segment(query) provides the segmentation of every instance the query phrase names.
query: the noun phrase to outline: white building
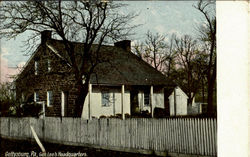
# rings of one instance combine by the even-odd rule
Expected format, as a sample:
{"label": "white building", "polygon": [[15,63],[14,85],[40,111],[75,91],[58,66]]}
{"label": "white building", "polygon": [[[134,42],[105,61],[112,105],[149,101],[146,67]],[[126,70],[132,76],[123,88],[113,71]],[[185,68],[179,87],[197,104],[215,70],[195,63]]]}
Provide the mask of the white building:
{"label": "white building", "polygon": [[164,109],[164,88],[155,86],[134,86],[126,85],[118,86],[103,86],[101,87],[96,85],[92,85],[90,89],[90,93],[85,100],[84,106],[82,114],[82,118],[87,119],[94,117],[98,118],[101,116],[112,116],[120,114],[124,117],[125,114],[131,115],[139,113],[143,111],[148,111],[153,117],[153,112],[150,112],[156,107]]}
{"label": "white building", "polygon": [[175,87],[168,98],[169,100],[170,112],[170,116],[187,115],[188,113],[188,106],[187,108],[188,101],[188,97],[178,85],[177,87]]}

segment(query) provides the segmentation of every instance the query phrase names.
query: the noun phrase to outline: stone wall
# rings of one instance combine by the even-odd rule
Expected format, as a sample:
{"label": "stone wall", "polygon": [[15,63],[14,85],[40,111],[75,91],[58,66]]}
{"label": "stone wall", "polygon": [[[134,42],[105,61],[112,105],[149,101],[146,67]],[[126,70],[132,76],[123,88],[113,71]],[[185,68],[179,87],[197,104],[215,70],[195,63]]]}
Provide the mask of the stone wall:
{"label": "stone wall", "polygon": [[[30,59],[30,60],[16,81],[17,99],[23,102],[29,102],[34,101],[34,91],[38,92],[39,96],[39,101],[45,101],[47,105],[47,91],[52,91],[53,99],[51,107],[46,106],[46,116],[61,116],[61,91],[69,91],[68,100],[68,111],[67,109],[68,115],[66,116],[73,116],[74,107],[73,105],[76,97],[77,91],[74,87],[74,77],[69,66],[53,52],[49,48],[42,43],[38,48],[34,55]],[[35,75],[35,61],[39,62],[38,63],[38,73],[39,74]],[[51,70],[48,72],[48,58],[50,61]]]}

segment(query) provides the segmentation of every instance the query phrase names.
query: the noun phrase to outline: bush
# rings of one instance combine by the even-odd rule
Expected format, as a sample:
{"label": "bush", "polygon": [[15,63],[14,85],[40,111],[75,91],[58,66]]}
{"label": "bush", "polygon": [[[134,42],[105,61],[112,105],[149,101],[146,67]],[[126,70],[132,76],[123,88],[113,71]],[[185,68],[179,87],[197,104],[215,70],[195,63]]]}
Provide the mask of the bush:
{"label": "bush", "polygon": [[102,118],[108,118],[104,115],[101,115],[99,118],[101,119]]}
{"label": "bush", "polygon": [[21,116],[20,103],[16,101],[15,96],[15,92],[14,87],[12,83],[0,83],[0,116]]}
{"label": "bush", "polygon": [[167,116],[167,113],[165,109],[155,107],[154,110],[154,117],[157,118],[163,118]]}
{"label": "bush", "polygon": [[32,103],[27,103],[22,105],[22,116],[28,117],[32,116],[30,117],[39,117],[39,113],[40,113],[42,109],[42,105],[34,102],[30,102]]}

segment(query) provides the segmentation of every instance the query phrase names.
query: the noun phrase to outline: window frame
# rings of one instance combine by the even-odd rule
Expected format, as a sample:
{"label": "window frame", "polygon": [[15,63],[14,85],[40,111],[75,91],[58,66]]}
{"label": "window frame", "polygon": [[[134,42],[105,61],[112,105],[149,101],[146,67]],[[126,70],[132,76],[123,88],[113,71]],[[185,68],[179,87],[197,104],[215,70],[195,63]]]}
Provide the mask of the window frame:
{"label": "window frame", "polygon": [[34,65],[35,75],[38,75],[39,64],[38,60],[35,60]]}
{"label": "window frame", "polygon": [[39,92],[38,91],[34,91],[34,102],[38,102],[39,100]]}
{"label": "window frame", "polygon": [[[109,107],[115,104],[115,93],[109,91],[109,90],[105,90],[101,92],[101,106],[104,107]],[[108,98],[104,98],[105,94],[107,97]],[[103,102],[106,101],[105,103]]]}
{"label": "window frame", "polygon": [[52,107],[53,105],[53,91],[52,90],[48,90],[47,93],[47,105],[48,107]]}

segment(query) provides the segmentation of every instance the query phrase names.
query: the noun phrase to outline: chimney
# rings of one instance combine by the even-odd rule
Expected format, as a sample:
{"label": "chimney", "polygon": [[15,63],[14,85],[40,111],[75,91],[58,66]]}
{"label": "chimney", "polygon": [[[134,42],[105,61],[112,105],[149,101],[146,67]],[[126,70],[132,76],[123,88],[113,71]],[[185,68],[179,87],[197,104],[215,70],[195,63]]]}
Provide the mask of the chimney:
{"label": "chimney", "polygon": [[41,32],[41,42],[42,44],[45,43],[48,39],[52,39],[51,38],[52,31],[48,30],[45,30]]}
{"label": "chimney", "polygon": [[119,47],[129,52],[131,52],[131,40],[124,40],[114,43],[114,46]]}

